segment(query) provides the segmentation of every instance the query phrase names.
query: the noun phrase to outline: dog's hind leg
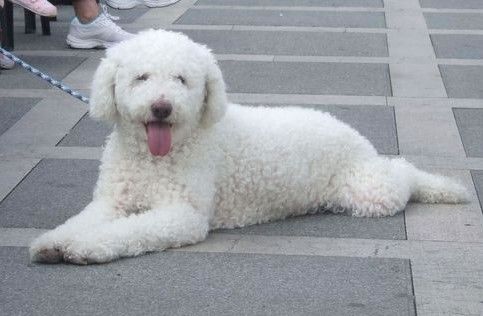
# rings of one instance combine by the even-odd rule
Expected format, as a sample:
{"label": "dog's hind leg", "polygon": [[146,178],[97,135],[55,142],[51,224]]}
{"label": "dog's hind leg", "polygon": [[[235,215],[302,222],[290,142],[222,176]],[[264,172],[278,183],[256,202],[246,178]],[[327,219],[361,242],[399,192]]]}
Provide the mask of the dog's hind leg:
{"label": "dog's hind leg", "polygon": [[409,200],[426,203],[461,203],[467,201],[468,193],[463,186],[446,177],[431,174],[418,169],[403,159],[390,159],[382,157],[378,157],[372,161],[362,163],[349,170],[347,174],[341,178],[339,185],[338,200],[334,204],[351,211],[354,216],[360,216],[377,217],[393,215],[404,209]]}
{"label": "dog's hind leg", "polygon": [[63,224],[52,230],[45,233],[33,241],[30,246],[30,256],[32,261],[40,262],[53,263],[62,261],[64,252],[75,236],[88,235],[95,227],[112,220],[116,217],[115,211],[111,208],[109,203],[101,200],[95,200],[86,206],[84,210],[75,216],[69,219]]}
{"label": "dog's hind leg", "polygon": [[410,177],[403,169],[396,167],[391,160],[377,157],[374,161],[365,162],[355,166],[342,175],[339,180],[339,188],[334,202],[335,206],[340,207],[352,213],[353,216],[363,217],[374,217],[391,216],[404,209],[411,195]]}
{"label": "dog's hind leg", "polygon": [[76,264],[105,263],[123,257],[136,256],[147,252],[158,251],[168,248],[177,247],[198,242],[204,240],[208,234],[209,226],[208,217],[187,204],[179,204],[157,209],[153,209],[140,214],[135,214],[100,225],[90,231],[88,235],[77,236],[73,242],[67,248],[63,257],[64,261]]}

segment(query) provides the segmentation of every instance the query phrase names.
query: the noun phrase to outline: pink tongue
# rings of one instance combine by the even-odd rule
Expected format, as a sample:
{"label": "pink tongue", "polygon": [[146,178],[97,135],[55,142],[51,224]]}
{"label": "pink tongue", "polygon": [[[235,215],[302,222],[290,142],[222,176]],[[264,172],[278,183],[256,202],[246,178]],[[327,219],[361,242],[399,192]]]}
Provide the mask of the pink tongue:
{"label": "pink tongue", "polygon": [[171,145],[171,132],[170,127],[168,123],[158,122],[151,122],[146,125],[147,131],[148,146],[152,155],[159,156],[165,156],[170,151]]}

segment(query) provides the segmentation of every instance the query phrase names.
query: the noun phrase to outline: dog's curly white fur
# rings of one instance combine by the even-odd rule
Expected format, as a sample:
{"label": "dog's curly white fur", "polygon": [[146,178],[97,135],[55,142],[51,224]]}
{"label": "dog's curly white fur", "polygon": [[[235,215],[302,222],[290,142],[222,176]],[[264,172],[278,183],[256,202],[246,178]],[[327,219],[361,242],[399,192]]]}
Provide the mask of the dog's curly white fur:
{"label": "dog's curly white fur", "polygon": [[[211,229],[239,227],[307,213],[321,206],[334,211],[349,210],[355,216],[382,216],[393,215],[404,209],[408,200],[431,203],[457,203],[467,200],[467,192],[462,186],[447,178],[420,171],[403,159],[390,159],[379,156],[369,141],[347,125],[320,111],[292,107],[278,108],[242,106],[228,103],[221,71],[209,49],[178,33],[149,30],[108,50],[95,74],[92,89],[90,113],[92,117],[113,123],[114,129],[107,141],[93,200],[81,213],[35,240],[31,245],[30,252],[32,261],[49,262],[64,261],[79,264],[98,263],[203,241]],[[172,143],[168,155],[154,156],[148,148],[146,123],[153,119],[151,105],[161,99],[172,104],[172,114],[165,120],[171,127]]]}

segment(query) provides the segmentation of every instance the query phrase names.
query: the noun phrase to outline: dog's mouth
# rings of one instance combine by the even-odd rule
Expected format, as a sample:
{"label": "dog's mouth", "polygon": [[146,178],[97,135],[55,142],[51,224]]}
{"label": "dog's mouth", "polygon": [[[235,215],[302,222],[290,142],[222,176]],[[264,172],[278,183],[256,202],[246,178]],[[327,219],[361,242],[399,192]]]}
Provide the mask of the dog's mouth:
{"label": "dog's mouth", "polygon": [[172,124],[164,121],[153,121],[145,123],[145,127],[147,135],[147,141],[149,149],[152,155],[157,156],[164,156],[168,154],[171,148],[172,136]]}

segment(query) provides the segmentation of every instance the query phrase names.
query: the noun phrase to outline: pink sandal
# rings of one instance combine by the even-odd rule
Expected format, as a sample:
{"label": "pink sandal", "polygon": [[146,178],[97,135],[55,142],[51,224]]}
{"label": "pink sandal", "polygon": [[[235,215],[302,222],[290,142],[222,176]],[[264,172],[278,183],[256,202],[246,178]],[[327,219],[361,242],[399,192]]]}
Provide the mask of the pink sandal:
{"label": "pink sandal", "polygon": [[34,12],[35,14],[48,17],[52,17],[57,15],[57,11],[56,7],[46,0],[6,0],[19,5],[30,11]]}

